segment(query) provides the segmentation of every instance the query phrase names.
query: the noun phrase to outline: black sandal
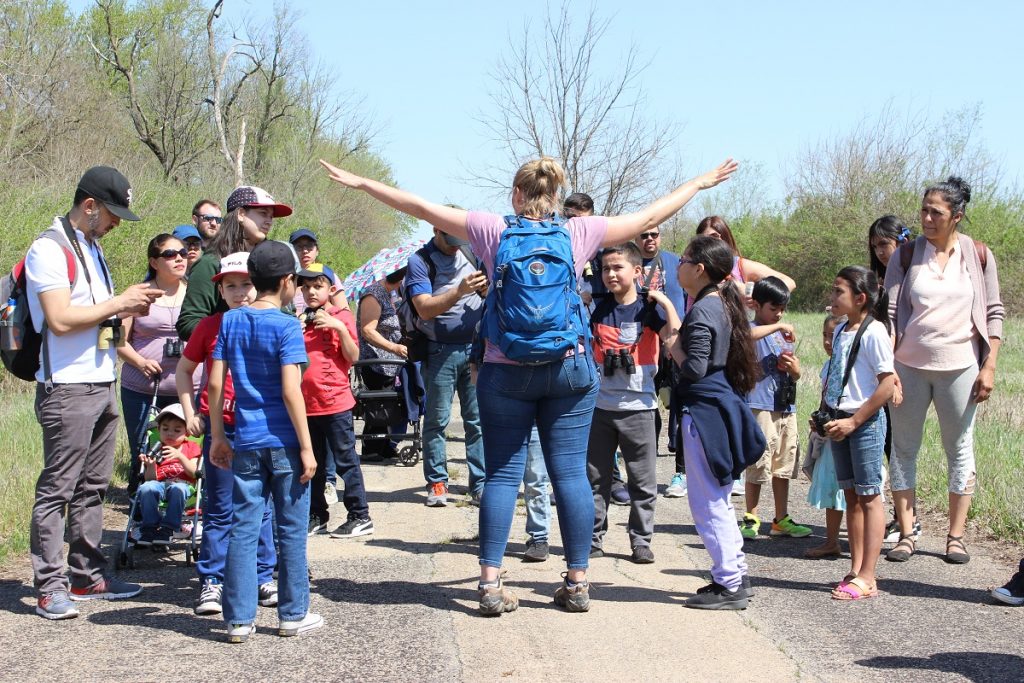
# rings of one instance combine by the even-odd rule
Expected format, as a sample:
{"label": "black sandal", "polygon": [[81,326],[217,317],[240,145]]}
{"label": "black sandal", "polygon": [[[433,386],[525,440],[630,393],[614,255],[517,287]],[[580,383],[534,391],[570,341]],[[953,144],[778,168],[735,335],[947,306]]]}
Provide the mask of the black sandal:
{"label": "black sandal", "polygon": [[886,560],[896,562],[907,562],[916,551],[916,545],[912,535],[902,535],[895,547],[888,551],[886,555]]}
{"label": "black sandal", "polygon": [[[970,556],[963,541],[963,535],[959,536],[947,535],[947,542],[945,558],[946,562],[952,564],[967,564],[970,560]],[[949,551],[952,546],[954,548],[954,552]],[[962,552],[956,552],[957,547]]]}

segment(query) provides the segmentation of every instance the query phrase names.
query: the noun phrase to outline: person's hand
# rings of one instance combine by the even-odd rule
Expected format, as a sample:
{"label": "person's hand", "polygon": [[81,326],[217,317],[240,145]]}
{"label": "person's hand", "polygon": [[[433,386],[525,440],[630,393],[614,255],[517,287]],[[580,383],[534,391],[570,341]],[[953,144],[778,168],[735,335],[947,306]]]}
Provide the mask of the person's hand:
{"label": "person's hand", "polygon": [[321,158],[319,162],[324,169],[328,172],[330,179],[346,187],[355,189],[359,189],[364,179],[361,177],[332,165]]}
{"label": "person's hand", "polygon": [[142,464],[146,466],[155,465],[156,463],[155,458],[151,457],[145,453],[141,453],[139,456],[139,459]]}
{"label": "person's hand", "polygon": [[671,303],[667,296],[661,291],[652,289],[647,292],[648,299],[664,307],[671,304]]}
{"label": "person's hand", "polygon": [[902,402],[904,397],[902,383],[897,373],[893,373],[894,377],[894,389],[893,394],[890,400],[892,407],[898,407]]}
{"label": "person's hand", "polygon": [[779,332],[781,333],[786,341],[792,343],[797,341],[797,335],[795,326],[789,323],[778,322],[777,324]]}
{"label": "person's hand", "polygon": [[825,425],[826,436],[835,441],[842,441],[857,428],[853,418],[845,418],[843,419],[833,420]]}
{"label": "person's hand", "polygon": [[477,271],[468,275],[460,281],[458,288],[460,295],[465,295],[483,288],[487,286],[487,282],[486,275],[481,271]]}
{"label": "person's hand", "polygon": [[163,459],[172,458],[182,462],[186,459],[182,451],[178,448],[166,445],[164,445],[162,449]]}
{"label": "person's hand", "polygon": [[129,287],[117,297],[118,311],[131,315],[148,315],[149,306],[165,294],[162,289],[154,287],[147,283],[141,283]]}
{"label": "person's hand", "polygon": [[989,367],[983,367],[979,372],[972,389],[972,396],[975,402],[979,403],[983,402],[989,398],[994,388],[994,370]]}
{"label": "person's hand", "polygon": [[778,357],[777,364],[778,369],[785,371],[793,377],[798,379],[801,373],[799,359],[794,355],[787,355],[783,354]]}
{"label": "person's hand", "polygon": [[227,440],[222,438],[213,437],[210,452],[210,461],[215,465],[223,469],[230,469],[233,457],[233,449]]}
{"label": "person's hand", "polygon": [[197,413],[193,415],[191,419],[186,422],[187,435],[195,437],[202,436],[205,432],[205,421],[203,416]]}
{"label": "person's hand", "polygon": [[401,344],[395,344],[392,352],[399,356],[403,358],[408,358],[408,350],[406,346]]}
{"label": "person's hand", "polygon": [[304,484],[310,481],[316,473],[317,465],[315,458],[311,449],[304,449],[300,451],[300,461],[303,469],[300,478],[300,483]]}
{"label": "person's hand", "polygon": [[152,379],[161,375],[163,371],[161,364],[154,360],[142,358],[140,356],[140,362],[134,365],[147,379]]}
{"label": "person's hand", "polygon": [[340,331],[344,324],[338,319],[331,315],[324,309],[321,308],[316,313],[314,319],[314,325],[315,329],[332,329]]}
{"label": "person's hand", "polygon": [[730,158],[711,171],[699,176],[695,180],[701,190],[712,188],[731,177],[738,167],[738,163]]}

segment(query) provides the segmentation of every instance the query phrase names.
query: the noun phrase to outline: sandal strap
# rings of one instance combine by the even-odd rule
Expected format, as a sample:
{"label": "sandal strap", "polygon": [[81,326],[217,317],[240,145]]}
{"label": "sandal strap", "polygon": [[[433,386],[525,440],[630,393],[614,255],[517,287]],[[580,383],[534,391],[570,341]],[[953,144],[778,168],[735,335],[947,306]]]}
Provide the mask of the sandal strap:
{"label": "sandal strap", "polygon": [[895,549],[901,546],[909,547],[912,552],[916,550],[916,543],[912,535],[902,535],[894,548]]}
{"label": "sandal strap", "polygon": [[950,546],[958,547],[966,552],[966,546],[963,540],[963,536],[957,536],[947,535],[947,553]]}

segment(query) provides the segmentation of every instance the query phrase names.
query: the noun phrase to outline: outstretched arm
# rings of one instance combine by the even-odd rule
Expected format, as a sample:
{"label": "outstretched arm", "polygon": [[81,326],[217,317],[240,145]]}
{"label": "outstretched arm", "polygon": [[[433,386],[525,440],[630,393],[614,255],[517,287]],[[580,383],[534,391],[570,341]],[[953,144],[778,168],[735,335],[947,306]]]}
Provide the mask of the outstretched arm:
{"label": "outstretched arm", "polygon": [[700,191],[711,188],[728,179],[738,169],[738,163],[730,158],[713,170],[686,182],[667,195],[660,198],[637,212],[608,218],[608,227],[603,246],[611,246],[635,239],[642,232],[655,228],[677,212]]}
{"label": "outstretched arm", "polygon": [[447,233],[462,239],[468,239],[466,224],[467,211],[431,202],[409,192],[392,187],[378,181],[358,176],[335,166],[321,159],[320,163],[331,179],[345,187],[363,191],[375,199],[396,210],[429,223]]}

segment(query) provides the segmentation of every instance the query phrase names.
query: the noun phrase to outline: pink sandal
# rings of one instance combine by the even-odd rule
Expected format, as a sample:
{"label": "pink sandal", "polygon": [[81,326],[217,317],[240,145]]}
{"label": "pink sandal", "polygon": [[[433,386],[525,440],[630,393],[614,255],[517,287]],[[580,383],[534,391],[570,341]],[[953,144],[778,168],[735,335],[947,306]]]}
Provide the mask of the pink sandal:
{"label": "pink sandal", "polygon": [[841,601],[852,601],[875,597],[879,594],[876,587],[869,587],[860,577],[855,577],[847,582],[843,582],[832,591],[832,598]]}

